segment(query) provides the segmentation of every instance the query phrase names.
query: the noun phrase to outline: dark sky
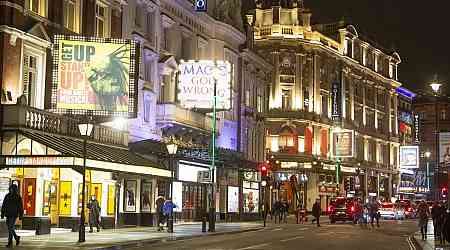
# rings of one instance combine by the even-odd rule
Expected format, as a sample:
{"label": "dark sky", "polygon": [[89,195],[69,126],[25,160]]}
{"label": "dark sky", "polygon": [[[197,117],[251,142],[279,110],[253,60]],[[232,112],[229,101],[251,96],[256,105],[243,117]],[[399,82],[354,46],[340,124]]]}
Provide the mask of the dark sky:
{"label": "dark sky", "polygon": [[313,23],[317,22],[338,20],[343,16],[356,27],[358,31],[362,31],[364,34],[373,36],[378,42],[388,48],[395,46],[402,59],[399,71],[400,81],[408,88],[412,90],[423,89],[436,73],[447,84],[446,91],[450,93],[450,55],[450,19],[449,4],[447,0],[431,0],[425,1],[417,0],[305,0],[306,7],[311,9],[313,14]]}

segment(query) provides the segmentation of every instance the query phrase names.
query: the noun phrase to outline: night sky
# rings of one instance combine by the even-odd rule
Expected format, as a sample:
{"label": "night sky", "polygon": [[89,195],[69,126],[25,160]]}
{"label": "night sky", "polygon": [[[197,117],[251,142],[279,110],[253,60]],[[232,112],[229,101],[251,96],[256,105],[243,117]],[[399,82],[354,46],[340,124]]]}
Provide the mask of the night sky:
{"label": "night sky", "polygon": [[399,77],[404,86],[414,91],[428,87],[428,83],[436,72],[446,85],[446,92],[450,93],[450,47],[450,20],[449,5],[447,0],[431,0],[427,1],[415,0],[410,1],[402,0],[305,0],[305,6],[311,9],[313,14],[313,23],[339,20],[343,15],[347,21],[355,25],[358,31],[371,36],[382,45],[387,48],[395,48],[402,58],[402,62],[399,69]]}

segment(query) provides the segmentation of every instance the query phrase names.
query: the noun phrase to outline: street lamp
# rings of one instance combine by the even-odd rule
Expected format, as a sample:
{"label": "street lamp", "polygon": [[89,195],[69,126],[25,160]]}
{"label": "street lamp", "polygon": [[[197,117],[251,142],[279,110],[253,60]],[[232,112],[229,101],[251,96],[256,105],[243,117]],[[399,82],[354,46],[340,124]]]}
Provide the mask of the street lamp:
{"label": "street lamp", "polygon": [[427,188],[429,192],[430,190],[430,183],[429,176],[430,178],[429,167],[429,159],[431,155],[431,152],[430,151],[426,151],[425,153],[426,161],[426,176]]}
{"label": "street lamp", "polygon": [[[174,174],[173,159],[177,152],[178,146],[179,145],[175,144],[173,139],[171,139],[166,145],[167,150],[169,155],[169,162],[171,173],[170,195],[170,199],[173,205],[173,192]],[[168,231],[169,233],[173,233],[173,208],[169,218],[168,219]]]}
{"label": "street lamp", "polygon": [[434,192],[435,200],[439,200],[439,154],[439,118],[438,105],[438,101],[439,91],[442,84],[439,83],[437,75],[436,75],[434,80],[430,83],[430,87],[431,87],[434,93],[435,97],[434,107],[435,109],[435,156],[434,177],[435,182],[434,186]]}
{"label": "street lamp", "polygon": [[87,143],[87,138],[91,135],[93,128],[93,124],[87,123],[83,123],[85,124],[79,124],[78,127],[81,137],[82,135],[83,141],[83,158],[82,179],[82,192],[81,199],[82,197],[81,206],[82,206],[81,211],[80,219],[79,232],[79,237],[78,242],[85,242],[85,201],[86,171],[86,165]]}

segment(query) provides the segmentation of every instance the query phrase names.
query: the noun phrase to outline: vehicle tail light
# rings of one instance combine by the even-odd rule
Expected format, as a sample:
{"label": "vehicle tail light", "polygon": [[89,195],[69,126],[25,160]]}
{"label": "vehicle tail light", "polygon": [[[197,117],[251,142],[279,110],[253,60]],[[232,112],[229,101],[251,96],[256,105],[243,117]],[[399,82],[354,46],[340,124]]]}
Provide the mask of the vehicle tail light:
{"label": "vehicle tail light", "polygon": [[411,213],[412,209],[411,206],[410,208],[409,206],[408,211],[410,211]]}
{"label": "vehicle tail light", "polygon": [[351,212],[354,212],[355,211],[355,207],[353,205],[351,208]]}
{"label": "vehicle tail light", "polygon": [[329,214],[332,210],[332,206],[329,206],[327,210],[328,213],[329,211]]}

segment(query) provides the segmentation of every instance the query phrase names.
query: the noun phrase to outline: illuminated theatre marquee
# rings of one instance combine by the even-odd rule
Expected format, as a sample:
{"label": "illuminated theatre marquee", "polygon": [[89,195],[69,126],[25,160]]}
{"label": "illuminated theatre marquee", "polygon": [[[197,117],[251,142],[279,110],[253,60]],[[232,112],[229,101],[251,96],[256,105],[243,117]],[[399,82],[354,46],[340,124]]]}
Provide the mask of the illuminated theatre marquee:
{"label": "illuminated theatre marquee", "polygon": [[178,94],[177,97],[182,106],[189,109],[210,110],[213,108],[214,84],[216,84],[216,94],[217,98],[216,105],[217,110],[231,110],[231,83],[232,75],[231,64],[226,61],[213,61],[205,60],[203,61],[181,61],[179,68]]}

